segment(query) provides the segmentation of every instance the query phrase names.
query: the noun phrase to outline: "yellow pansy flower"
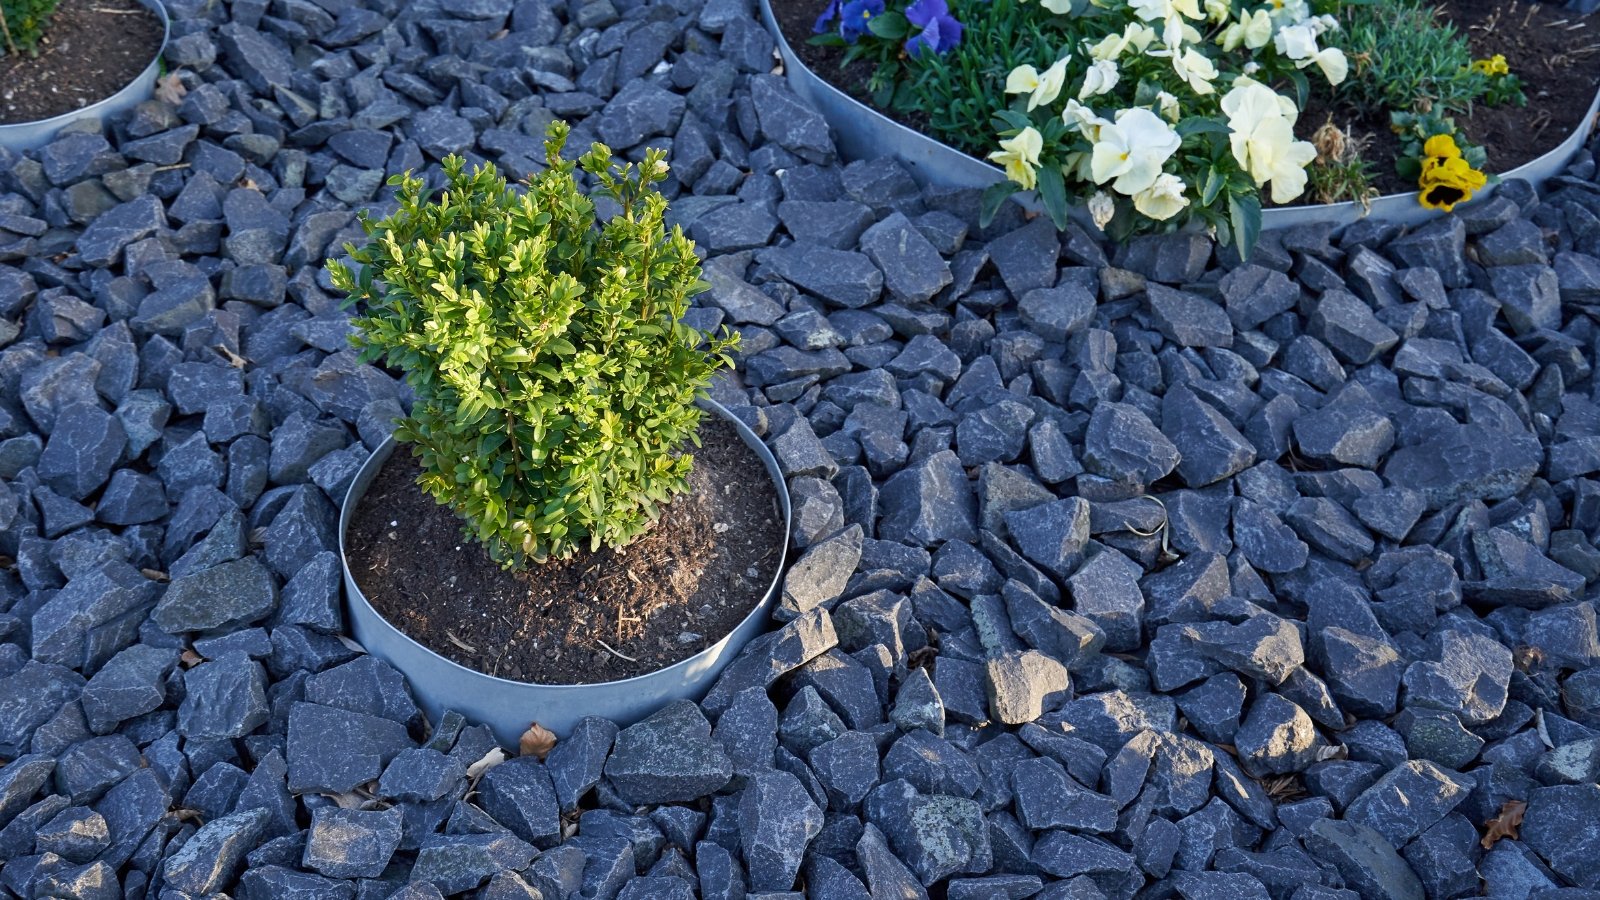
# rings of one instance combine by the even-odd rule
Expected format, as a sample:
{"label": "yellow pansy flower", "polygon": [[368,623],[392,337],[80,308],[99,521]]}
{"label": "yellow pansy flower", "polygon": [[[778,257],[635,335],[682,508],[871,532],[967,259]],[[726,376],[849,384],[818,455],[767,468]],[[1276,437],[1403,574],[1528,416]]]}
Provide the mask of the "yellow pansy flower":
{"label": "yellow pansy flower", "polygon": [[990,153],[988,158],[1002,165],[1008,178],[1026,190],[1032,190],[1036,185],[1036,174],[1040,163],[1039,156],[1042,150],[1043,142],[1041,133],[1031,126],[1025,128],[1014,137],[1000,141],[1001,150]]}
{"label": "yellow pansy flower", "polygon": [[1442,159],[1460,157],[1461,151],[1450,134],[1438,134],[1428,138],[1424,144],[1423,153],[1424,157],[1440,158]]}
{"label": "yellow pansy flower", "polygon": [[1474,169],[1458,155],[1449,157],[1429,157],[1424,160],[1422,176],[1419,180],[1419,202],[1425,207],[1449,213],[1459,203],[1470,201],[1476,192],[1487,184],[1487,176],[1482,172]]}

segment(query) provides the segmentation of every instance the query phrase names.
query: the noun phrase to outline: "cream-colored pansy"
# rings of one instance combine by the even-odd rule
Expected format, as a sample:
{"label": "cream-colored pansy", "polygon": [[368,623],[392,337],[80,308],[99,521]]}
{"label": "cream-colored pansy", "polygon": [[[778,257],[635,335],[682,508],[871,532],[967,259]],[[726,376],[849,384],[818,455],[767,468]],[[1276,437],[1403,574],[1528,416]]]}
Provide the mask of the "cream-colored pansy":
{"label": "cream-colored pansy", "polygon": [[1178,99],[1171,93],[1161,90],[1157,95],[1157,106],[1160,113],[1163,117],[1174,123],[1179,121],[1181,113]]}
{"label": "cream-colored pansy", "polygon": [[1271,182],[1271,197],[1274,203],[1286,203],[1303,193],[1306,182],[1305,168],[1316,158],[1316,149],[1308,142],[1294,140],[1293,125],[1297,114],[1293,102],[1258,83],[1240,78],[1233,89],[1221,99],[1221,107],[1228,120],[1231,150],[1236,160],[1251,176],[1258,188]]}
{"label": "cream-colored pansy", "polygon": [[1186,185],[1178,176],[1168,173],[1161,173],[1149,187],[1133,195],[1134,208],[1140,213],[1154,220],[1161,221],[1171,218],[1183,209],[1189,204],[1189,200],[1185,195]]}
{"label": "cream-colored pansy", "polygon": [[1061,15],[1065,15],[1070,13],[1072,8],[1072,0],[1041,0],[1041,5],[1046,9],[1054,13]]}
{"label": "cream-colored pansy", "polygon": [[1037,170],[1040,164],[1039,155],[1043,147],[1042,135],[1030,125],[1013,137],[999,142],[1002,149],[991,153],[988,158],[1002,165],[1008,178],[1026,190],[1035,187]]}
{"label": "cream-colored pansy", "polygon": [[1148,22],[1160,21],[1164,23],[1162,39],[1169,46],[1176,46],[1181,43],[1184,33],[1184,17],[1197,20],[1204,18],[1197,0],[1129,0],[1129,6],[1141,20]]}
{"label": "cream-colored pansy", "polygon": [[1110,123],[1098,115],[1090,108],[1081,104],[1075,99],[1068,99],[1066,106],[1062,114],[1063,123],[1068,127],[1077,131],[1092,142],[1098,140],[1099,131],[1101,127]]}
{"label": "cream-colored pansy", "polygon": [[1148,109],[1132,108],[1118,111],[1114,122],[1101,126],[1099,137],[1092,148],[1091,177],[1096,184],[1103,184],[1114,179],[1113,189],[1130,196],[1148,188],[1156,179],[1165,163],[1179,148],[1182,141],[1170,125]]}
{"label": "cream-colored pansy", "polygon": [[1230,0],[1204,0],[1204,7],[1208,21],[1216,24],[1226,20],[1231,10]]}
{"label": "cream-colored pansy", "polygon": [[1273,39],[1275,48],[1279,54],[1296,61],[1308,58],[1317,51],[1316,35],[1308,25],[1291,25],[1278,30]]}
{"label": "cream-colored pansy", "polygon": [[1311,16],[1311,11],[1307,0],[1269,0],[1270,14],[1274,22],[1281,24],[1296,24],[1304,21]]}
{"label": "cream-colored pansy", "polygon": [[1088,52],[1091,58],[1097,61],[1106,60],[1116,60],[1129,50],[1142,54],[1156,38],[1155,30],[1138,22],[1128,23],[1121,34],[1113,33],[1107,35],[1099,41],[1088,46]]}
{"label": "cream-colored pansy", "polygon": [[1095,63],[1086,71],[1084,82],[1078,94],[1078,99],[1082,100],[1111,91],[1117,84],[1120,79],[1119,69],[1116,63],[1110,60],[1103,60]]}
{"label": "cream-colored pansy", "polygon": [[1228,26],[1216,40],[1227,51],[1231,52],[1237,49],[1241,44],[1252,50],[1259,49],[1272,41],[1274,22],[1265,9],[1259,9],[1250,15]]}
{"label": "cream-colored pansy", "polygon": [[1065,81],[1067,60],[1063,58],[1050,66],[1041,74],[1032,65],[1023,65],[1016,68],[1008,75],[1004,91],[1009,94],[1022,93],[1030,94],[1026,109],[1030,112],[1039,106],[1051,103],[1058,97]]}
{"label": "cream-colored pansy", "polygon": [[1348,62],[1343,52],[1337,48],[1318,48],[1316,32],[1309,24],[1299,24],[1280,29],[1274,37],[1274,45],[1278,53],[1296,62],[1297,68],[1304,68],[1316,64],[1332,85],[1340,84],[1348,75]]}
{"label": "cream-colored pansy", "polygon": [[1320,49],[1309,61],[1299,64],[1301,68],[1313,63],[1317,65],[1331,85],[1339,85],[1348,77],[1348,59],[1342,50],[1330,47]]}
{"label": "cream-colored pansy", "polygon": [[1103,191],[1096,191],[1089,199],[1086,204],[1087,210],[1096,227],[1103,230],[1115,215],[1115,203],[1113,197]]}
{"label": "cream-colored pansy", "polygon": [[1184,80],[1197,95],[1207,95],[1213,93],[1214,89],[1211,83],[1219,74],[1217,69],[1210,59],[1189,46],[1180,53],[1173,51],[1172,56],[1173,68],[1180,79]]}

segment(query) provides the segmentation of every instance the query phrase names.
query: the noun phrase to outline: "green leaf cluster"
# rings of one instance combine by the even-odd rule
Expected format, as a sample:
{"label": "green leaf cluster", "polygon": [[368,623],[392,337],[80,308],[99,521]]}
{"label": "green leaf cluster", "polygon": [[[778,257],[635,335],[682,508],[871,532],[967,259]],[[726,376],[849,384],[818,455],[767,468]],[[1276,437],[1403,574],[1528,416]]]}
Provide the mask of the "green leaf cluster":
{"label": "green leaf cluster", "polygon": [[[546,168],[518,191],[489,164],[467,172],[458,156],[442,162],[449,186],[435,201],[424,197],[424,182],[407,174],[390,180],[398,189],[397,211],[378,223],[361,217],[370,243],[347,249],[359,268],[329,262],[334,284],[361,308],[354,343],[367,361],[380,361],[403,372],[416,398],[410,416],[397,422],[396,439],[411,443],[421,465],[420,487],[466,520],[466,531],[505,566],[569,555],[580,547],[623,546],[644,532],[670,497],[685,490],[701,411],[695,404],[718,368],[728,365],[737,336],[707,337],[681,322],[692,296],[705,288],[695,250],[680,228],[664,229],[666,202],[653,186],[667,175],[664,153],[651,149],[640,164],[618,164],[598,142],[575,163],[561,157],[569,127],[558,120],[549,127]],[[595,204],[578,189],[577,168],[594,180],[596,193],[616,203],[617,213],[598,225]]]}
{"label": "green leaf cluster", "polygon": [[59,3],[59,0],[0,0],[0,55],[22,53],[36,54],[38,43]]}

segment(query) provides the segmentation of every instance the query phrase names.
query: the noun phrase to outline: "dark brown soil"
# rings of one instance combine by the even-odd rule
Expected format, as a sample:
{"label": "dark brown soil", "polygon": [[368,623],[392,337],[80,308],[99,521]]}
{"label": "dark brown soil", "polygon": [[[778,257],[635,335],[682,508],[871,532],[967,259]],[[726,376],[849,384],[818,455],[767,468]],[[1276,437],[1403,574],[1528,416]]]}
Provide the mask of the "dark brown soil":
{"label": "dark brown soil", "polygon": [[710,414],[703,418],[689,491],[666,506],[653,529],[624,550],[587,552],[508,573],[492,561],[480,544],[463,539],[460,519],[417,487],[418,463],[402,448],[391,456],[354,512],[347,541],[350,568],[377,611],[409,636],[455,662],[498,677],[541,684],[585,684],[643,675],[690,657],[725,637],[745,618],[773,580],[784,538],[776,491],[763,463],[728,423]]}
{"label": "dark brown soil", "polygon": [[27,54],[7,55],[4,40],[0,37],[0,124],[14,124],[52,118],[110,97],[131,83],[160,53],[164,31],[159,17],[135,0],[62,0],[41,40],[37,58]]}
{"label": "dark brown soil", "polygon": [[[1491,172],[1507,172],[1546,153],[1579,127],[1600,83],[1600,20],[1562,10],[1559,3],[1539,5],[1499,0],[1443,0],[1443,14],[1468,35],[1476,59],[1503,53],[1521,81],[1529,101],[1527,107],[1475,107],[1470,116],[1457,116],[1469,139],[1485,147]],[[872,64],[859,61],[840,70],[841,49],[811,45],[812,26],[828,0],[774,0],[773,11],[795,54],[819,76],[873,107],[864,85],[871,72]],[[1401,145],[1386,121],[1363,120],[1335,110],[1332,115],[1337,126],[1369,141],[1364,156],[1374,162],[1375,185],[1385,194],[1415,190],[1415,185],[1401,180],[1392,167]],[[1296,128],[1305,140],[1330,117],[1327,103],[1314,100],[1301,116]],[[926,132],[926,122],[896,112],[884,112],[912,128]]]}

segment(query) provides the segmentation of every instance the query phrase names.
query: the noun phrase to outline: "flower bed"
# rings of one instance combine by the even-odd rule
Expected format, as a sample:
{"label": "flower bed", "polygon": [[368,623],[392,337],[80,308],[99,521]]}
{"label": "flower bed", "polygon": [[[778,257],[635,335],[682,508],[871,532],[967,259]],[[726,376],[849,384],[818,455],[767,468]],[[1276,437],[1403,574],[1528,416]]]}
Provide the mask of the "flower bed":
{"label": "flower bed", "polygon": [[[1009,184],[992,188],[992,205],[1017,188],[1039,188],[1039,202],[1061,222],[1074,202],[1115,236],[1195,219],[1221,231],[1252,230],[1264,205],[1268,227],[1318,220],[1350,221],[1376,209],[1384,220],[1416,221],[1482,191],[1485,167],[1537,182],[1556,173],[1581,143],[1596,106],[1592,32],[1580,16],[1538,9],[1496,11],[1469,0],[1448,5],[1461,30],[1401,0],[1380,1],[1376,13],[1346,4],[1276,6],[1122,3],[1090,15],[1065,3],[914,3],[902,12],[873,0],[851,3],[851,14],[868,22],[845,27],[834,15],[844,7],[815,0],[768,10],[785,43],[792,81],[830,115],[844,145],[893,143],[933,181],[974,186],[1000,181],[999,172],[954,148],[1009,166]],[[1124,116],[1151,149],[1134,179],[1109,165],[1129,132]],[[1425,139],[1449,134],[1460,152],[1453,163],[1425,165]],[[918,41],[929,6],[945,17],[933,45]],[[905,132],[833,92],[840,88],[914,130]],[[1094,150],[1104,143],[1103,166],[1094,172]],[[1267,84],[1275,89],[1277,108],[1265,106]],[[1400,12],[1411,18],[1380,30]],[[1535,103],[1518,106],[1524,89]],[[928,134],[955,147],[926,143]],[[1100,124],[1113,126],[1102,142]]]}

